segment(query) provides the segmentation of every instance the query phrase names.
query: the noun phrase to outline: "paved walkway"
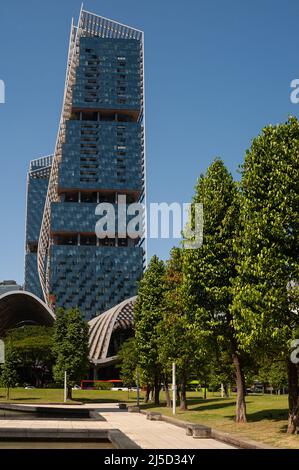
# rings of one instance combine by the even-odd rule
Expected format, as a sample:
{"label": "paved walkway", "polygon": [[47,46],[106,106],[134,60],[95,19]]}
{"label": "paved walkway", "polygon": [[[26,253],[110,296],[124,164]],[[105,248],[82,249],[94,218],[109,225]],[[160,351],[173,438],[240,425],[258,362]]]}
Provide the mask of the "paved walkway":
{"label": "paved walkway", "polygon": [[[233,447],[227,444],[211,439],[195,439],[191,436],[187,436],[185,429],[176,426],[162,421],[153,421],[147,420],[145,415],[137,413],[130,413],[119,410],[116,404],[88,404],[87,408],[95,408],[100,410],[100,413],[107,421],[77,420],[18,420],[14,419],[12,420],[0,419],[0,427],[3,428],[48,428],[71,429],[119,429],[142,448],[147,449],[232,449]],[[75,406],[70,407],[75,409]]]}
{"label": "paved walkway", "polygon": [[142,449],[228,449],[233,447],[213,439],[196,439],[186,435],[186,430],[171,424],[161,421],[153,421],[147,420],[145,415],[137,413],[127,413],[101,412],[101,415],[114,427],[120,430],[139,445]]}

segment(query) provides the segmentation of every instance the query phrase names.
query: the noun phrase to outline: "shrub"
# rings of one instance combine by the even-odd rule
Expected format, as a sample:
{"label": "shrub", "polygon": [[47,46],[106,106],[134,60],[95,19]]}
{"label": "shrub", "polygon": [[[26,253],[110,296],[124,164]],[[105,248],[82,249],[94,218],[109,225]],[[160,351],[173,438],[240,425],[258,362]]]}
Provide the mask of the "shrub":
{"label": "shrub", "polygon": [[113,383],[109,382],[103,382],[99,383],[96,383],[96,389],[101,390],[111,390],[113,387]]}

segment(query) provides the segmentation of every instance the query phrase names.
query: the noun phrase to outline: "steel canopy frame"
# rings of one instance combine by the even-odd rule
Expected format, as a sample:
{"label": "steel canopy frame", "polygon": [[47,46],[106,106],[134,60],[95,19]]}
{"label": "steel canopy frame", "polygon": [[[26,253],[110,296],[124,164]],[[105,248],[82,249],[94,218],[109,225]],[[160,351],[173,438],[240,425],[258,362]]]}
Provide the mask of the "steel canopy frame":
{"label": "steel canopy frame", "polygon": [[116,324],[120,327],[125,328],[133,327],[134,319],[133,309],[136,301],[136,297],[127,299],[114,307],[89,321],[90,332],[89,339],[89,360],[95,364],[104,363],[109,360],[108,353],[110,341]]}
{"label": "steel canopy frame", "polygon": [[[58,181],[58,172],[59,162],[61,158],[61,151],[65,136],[65,126],[66,120],[70,117],[71,111],[72,86],[75,78],[74,70],[76,57],[75,51],[78,44],[78,29],[74,27],[73,19],[72,21],[67,64],[67,68],[64,94],[61,117],[58,132],[52,167],[50,175],[46,200],[44,210],[38,246],[37,258],[38,270],[41,287],[45,302],[49,305],[49,258],[48,256],[50,248],[50,228],[51,206],[51,202],[58,202],[58,193],[57,189]],[[82,10],[79,15],[81,16]]]}

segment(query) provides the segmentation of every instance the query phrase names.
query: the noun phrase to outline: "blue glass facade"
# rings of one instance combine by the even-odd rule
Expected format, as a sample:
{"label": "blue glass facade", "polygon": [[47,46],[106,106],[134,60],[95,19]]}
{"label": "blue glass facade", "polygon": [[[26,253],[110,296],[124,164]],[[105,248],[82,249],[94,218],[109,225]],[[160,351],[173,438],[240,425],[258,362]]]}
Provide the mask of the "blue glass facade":
{"label": "blue glass facade", "polygon": [[73,106],[76,108],[89,108],[114,109],[119,111],[128,109],[137,110],[141,108],[141,104],[143,93],[141,83],[140,71],[142,63],[142,45],[141,41],[132,39],[126,39],[87,37],[82,37],[80,43],[80,54],[79,65],[76,71],[76,82],[73,92]]}
{"label": "blue glass facade", "polygon": [[[101,190],[125,190],[140,191],[143,184],[142,159],[143,147],[142,148],[143,132],[141,124],[136,122],[112,122],[80,120],[71,120],[66,122],[66,139],[62,149],[62,158],[59,171],[59,187],[66,189],[90,189],[101,188]],[[99,120],[102,117],[99,112]],[[83,118],[84,113],[80,113]]]}
{"label": "blue glass facade", "polygon": [[136,293],[136,282],[141,277],[143,269],[143,251],[141,247],[129,248],[82,246],[57,246],[53,245],[51,251],[51,284],[56,300],[56,305],[68,308],[77,304],[89,319],[95,312],[104,312],[121,301],[130,297]]}
{"label": "blue glass facade", "polygon": [[[100,219],[100,216],[95,214],[97,203],[87,203],[81,202],[80,204],[72,202],[63,202],[59,203],[52,203],[51,216],[51,227],[52,233],[58,234],[61,233],[83,233],[94,234],[97,221]],[[118,205],[112,203],[115,215],[115,231],[118,232]],[[126,224],[135,216],[126,215]]]}
{"label": "blue glass facade", "polygon": [[[45,264],[47,271],[47,293],[44,297],[48,304],[66,308],[79,307],[87,320],[136,294],[138,281],[142,278],[145,253],[140,240],[120,237],[116,234],[113,238],[97,239],[94,231],[99,216],[95,216],[95,209],[100,202],[112,202],[117,213],[118,196],[126,195],[128,203],[137,202],[144,197],[145,186],[144,175],[143,85],[143,47],[141,35],[122,33],[117,37],[100,37],[82,32],[76,51],[78,56],[74,70],[74,79],[71,90],[70,112],[64,124],[64,135],[57,161],[56,196],[49,202],[49,243]],[[28,184],[27,224],[26,231],[27,248],[25,274],[25,288],[42,297],[37,268],[37,248],[48,183],[46,179]]]}
{"label": "blue glass facade", "polygon": [[31,293],[35,294],[39,298],[43,299],[43,297],[40,283],[39,278],[37,264],[37,253],[25,253],[25,275],[24,290]]}

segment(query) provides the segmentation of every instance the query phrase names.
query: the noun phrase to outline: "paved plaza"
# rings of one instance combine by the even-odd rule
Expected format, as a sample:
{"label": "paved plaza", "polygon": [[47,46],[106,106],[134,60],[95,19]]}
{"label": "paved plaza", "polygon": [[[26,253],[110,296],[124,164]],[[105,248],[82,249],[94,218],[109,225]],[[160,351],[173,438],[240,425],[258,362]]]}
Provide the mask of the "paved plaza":
{"label": "paved plaza", "polygon": [[[232,449],[232,446],[210,438],[198,439],[186,435],[186,430],[171,424],[161,421],[155,421],[147,420],[145,415],[137,413],[130,413],[126,411],[120,410],[116,404],[89,404],[88,408],[98,409],[101,415],[107,421],[86,420],[82,419],[78,420],[54,419],[48,420],[44,419],[34,420],[0,419],[0,429],[9,428],[18,428],[35,429],[42,428],[57,429],[57,431],[64,429],[84,429],[88,430],[105,429],[117,429],[121,431],[143,449]],[[71,408],[78,408],[75,406],[71,406]]]}

